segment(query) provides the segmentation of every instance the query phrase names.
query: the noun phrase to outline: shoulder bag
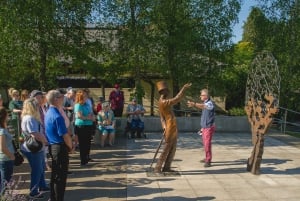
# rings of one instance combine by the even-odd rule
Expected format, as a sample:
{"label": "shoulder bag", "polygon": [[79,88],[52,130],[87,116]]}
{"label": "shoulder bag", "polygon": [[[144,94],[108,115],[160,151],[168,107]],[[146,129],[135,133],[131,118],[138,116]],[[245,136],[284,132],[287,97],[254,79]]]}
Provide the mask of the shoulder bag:
{"label": "shoulder bag", "polygon": [[29,134],[30,135],[24,134],[23,133],[25,146],[29,149],[27,150],[29,150],[33,153],[39,152],[42,148],[43,146],[42,142],[38,141],[35,137]]}
{"label": "shoulder bag", "polygon": [[20,166],[24,161],[24,159],[21,153],[18,151],[14,141],[12,141],[13,146],[15,151],[14,156],[15,156],[14,165],[16,166]]}

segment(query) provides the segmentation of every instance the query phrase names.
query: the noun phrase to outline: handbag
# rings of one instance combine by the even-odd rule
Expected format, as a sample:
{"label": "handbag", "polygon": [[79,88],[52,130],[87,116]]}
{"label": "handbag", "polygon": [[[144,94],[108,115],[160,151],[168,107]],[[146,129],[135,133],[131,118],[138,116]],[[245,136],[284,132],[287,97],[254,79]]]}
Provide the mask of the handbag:
{"label": "handbag", "polygon": [[17,149],[15,144],[13,140],[12,143],[15,151],[14,156],[15,156],[14,165],[16,166],[20,166],[24,161],[24,159],[22,155]]}
{"label": "handbag", "polygon": [[43,146],[42,142],[41,142],[37,140],[36,139],[36,138],[30,135],[28,136],[29,135],[25,135],[24,140],[25,146],[33,153],[39,152],[42,148]]}
{"label": "handbag", "polygon": [[23,157],[19,151],[16,151],[14,154],[15,158],[14,163],[15,166],[19,166],[24,162],[24,158]]}

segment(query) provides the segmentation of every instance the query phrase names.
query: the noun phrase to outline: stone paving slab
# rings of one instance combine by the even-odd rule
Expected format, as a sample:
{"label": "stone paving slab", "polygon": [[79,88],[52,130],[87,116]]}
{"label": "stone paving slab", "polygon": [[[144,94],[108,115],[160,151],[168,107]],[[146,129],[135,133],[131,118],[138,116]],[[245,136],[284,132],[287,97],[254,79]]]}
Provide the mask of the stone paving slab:
{"label": "stone paving slab", "polygon": [[[123,136],[118,136],[115,147],[101,148],[94,142],[91,155],[94,160],[89,167],[79,167],[79,153],[71,155],[70,169],[74,174],[68,176],[67,187],[64,201],[121,201],[125,200],[134,201],[145,201],[149,200],[160,201],[192,201],[203,200],[226,201],[240,200],[251,201],[263,201],[300,200],[300,149],[281,140],[278,136],[274,139],[271,134],[266,136],[265,145],[260,175],[254,175],[246,171],[246,162],[252,151],[251,138],[250,134],[244,133],[216,133],[213,139],[213,158],[212,167],[205,169],[200,161],[203,157],[203,150],[200,136],[196,133],[179,133],[176,155],[172,166],[175,170],[179,171],[180,175],[172,176],[152,177],[147,174],[156,149],[161,139],[161,133],[147,133],[148,139],[128,139]],[[29,183],[28,164],[24,164],[15,170],[15,176],[22,176],[26,184],[20,189],[22,193],[27,193]],[[292,141],[298,141],[300,145],[300,138]],[[51,178],[47,172],[47,178]]]}

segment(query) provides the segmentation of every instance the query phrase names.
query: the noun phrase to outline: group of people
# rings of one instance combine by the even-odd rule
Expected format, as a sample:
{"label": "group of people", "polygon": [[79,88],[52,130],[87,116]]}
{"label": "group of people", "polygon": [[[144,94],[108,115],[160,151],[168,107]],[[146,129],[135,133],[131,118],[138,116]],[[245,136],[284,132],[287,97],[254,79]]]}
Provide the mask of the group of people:
{"label": "group of people", "polygon": [[[75,90],[71,87],[64,89],[51,90],[46,93],[38,90],[33,90],[30,94],[28,90],[22,90],[21,97],[18,90],[12,88],[8,90],[10,97],[8,108],[11,113],[10,120],[8,111],[3,105],[2,95],[0,98],[0,176],[1,182],[0,191],[1,195],[4,193],[7,183],[11,180],[13,172],[13,165],[15,149],[12,145],[16,139],[20,144],[20,150],[27,159],[31,167],[30,198],[38,199],[43,198],[43,192],[51,191],[50,198],[52,201],[63,200],[68,171],[69,154],[74,152],[76,147],[79,147],[80,157],[80,165],[83,166],[94,160],[90,158],[91,140],[97,127],[101,133],[101,144],[103,147],[107,137],[108,139],[108,145],[113,147],[115,130],[115,116],[122,116],[124,104],[124,95],[117,83],[109,97],[109,103],[103,99],[99,100],[100,105],[94,106],[94,102],[90,95],[89,89],[85,89]],[[34,152],[28,148],[26,140],[30,137],[32,137],[43,145],[41,149]],[[51,174],[50,185],[45,182],[45,169],[51,170]],[[8,127],[9,120],[16,133],[10,133]],[[51,156],[51,166],[48,162],[48,155]],[[21,131],[21,135],[17,131]]]}
{"label": "group of people", "polygon": [[[22,135],[34,137],[35,139],[43,144],[43,148],[38,151],[33,153],[26,145],[26,140],[21,141],[20,150],[27,159],[31,168],[31,179],[29,196],[32,198],[43,198],[43,192],[50,191],[50,197],[51,201],[57,201],[64,200],[64,195],[69,165],[69,154],[74,152],[76,146],[79,145],[80,159],[80,165],[85,166],[94,159],[90,158],[91,140],[95,132],[95,129],[99,129],[100,135],[100,146],[105,146],[107,141],[108,146],[113,146],[115,138],[115,130],[116,122],[115,117],[121,116],[124,108],[124,95],[119,85],[115,85],[115,89],[110,95],[109,102],[99,97],[99,103],[95,106],[89,94],[89,90],[85,89],[75,90],[71,87],[66,90],[51,90],[46,93],[38,90],[33,90],[30,94],[27,90],[27,94],[23,101],[19,97],[19,92],[14,89],[10,91],[11,99],[9,104],[9,108],[12,112],[12,118],[21,119],[21,125]],[[175,155],[177,140],[177,128],[175,116],[171,107],[182,100],[185,90],[189,88],[192,84],[185,84],[178,94],[173,98],[169,98],[169,90],[165,81],[157,82],[157,88],[160,95],[158,106],[162,124],[164,131],[165,146],[159,158],[154,171],[158,173],[171,171],[171,164]],[[9,132],[7,124],[8,120],[8,112],[2,105],[2,101],[0,96],[0,163],[1,193],[5,192],[5,185],[12,179],[14,155],[15,150],[12,143],[13,137]],[[215,130],[214,121],[214,106],[209,96],[208,90],[202,89],[200,96],[202,103],[188,101],[186,106],[202,109],[201,124],[202,137],[205,153],[205,157],[202,161],[205,167],[210,167],[212,158],[211,144],[212,136]],[[144,127],[144,122],[143,118],[145,111],[142,105],[138,104],[135,96],[127,107],[126,112],[131,137],[141,137]],[[48,150],[51,157],[51,174],[50,185],[46,183],[45,176],[45,171],[47,167],[47,157]]]}

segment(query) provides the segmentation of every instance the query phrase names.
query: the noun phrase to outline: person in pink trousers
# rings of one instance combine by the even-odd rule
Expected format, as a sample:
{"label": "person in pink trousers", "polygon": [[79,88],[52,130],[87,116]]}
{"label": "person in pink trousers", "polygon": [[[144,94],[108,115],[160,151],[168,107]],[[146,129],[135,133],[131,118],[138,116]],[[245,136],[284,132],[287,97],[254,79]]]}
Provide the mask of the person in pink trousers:
{"label": "person in pink trousers", "polygon": [[187,106],[190,107],[194,107],[200,109],[202,109],[201,120],[201,124],[202,138],[205,154],[205,159],[204,159],[200,161],[204,163],[204,167],[209,167],[211,166],[212,156],[212,138],[215,131],[215,108],[213,103],[211,99],[210,98],[209,93],[207,89],[202,89],[200,92],[200,99],[203,103],[199,103],[190,101],[187,102]]}

